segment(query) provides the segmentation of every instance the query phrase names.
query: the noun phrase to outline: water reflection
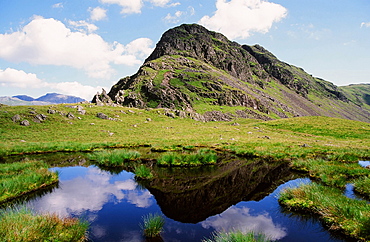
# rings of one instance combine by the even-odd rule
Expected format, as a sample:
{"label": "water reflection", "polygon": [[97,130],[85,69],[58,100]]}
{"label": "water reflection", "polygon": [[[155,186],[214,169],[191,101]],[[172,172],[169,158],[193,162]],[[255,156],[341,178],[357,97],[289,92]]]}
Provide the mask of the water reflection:
{"label": "water reflection", "polygon": [[247,165],[244,161],[236,160],[210,172],[200,173],[195,176],[184,176],[181,170],[174,171],[170,174],[157,178],[146,184],[146,188],[154,195],[156,200],[161,207],[164,214],[169,218],[186,223],[197,223],[206,219],[211,216],[221,213],[227,209],[232,205],[244,200],[260,200],[274,190],[277,186],[285,181],[292,179],[292,175],[290,171],[288,163],[270,163],[259,160],[252,161]]}
{"label": "water reflection", "polygon": [[[60,172],[60,186],[52,193],[46,195],[40,199],[33,202],[33,205],[40,210],[46,210],[63,216],[67,216],[71,214],[80,215],[86,211],[95,212],[101,210],[108,201],[112,201],[118,203],[125,201],[138,207],[145,208],[150,207],[153,201],[151,199],[152,195],[146,190],[138,190],[136,182],[133,179],[133,174],[129,173],[123,173],[120,177],[126,180],[121,180],[116,176],[111,175],[109,172],[102,171],[96,167],[91,166],[87,168],[83,167],[57,168],[53,169]],[[63,172],[68,168],[68,173]]]}
{"label": "water reflection", "polygon": [[250,215],[250,208],[244,207],[240,208],[233,206],[228,209],[219,215],[211,217],[200,223],[205,228],[209,228],[211,227],[218,231],[225,231],[227,232],[235,230],[245,233],[253,231],[256,233],[260,233],[266,235],[269,239],[273,240],[277,240],[282,238],[287,235],[286,228],[285,228],[278,224],[274,224],[274,223],[270,215],[266,211],[262,214],[256,215]]}
{"label": "water reflection", "polygon": [[51,212],[66,216],[77,216],[90,222],[89,237],[93,242],[114,241],[144,241],[140,225],[143,215],[150,213],[159,213],[165,215],[165,225],[162,237],[164,241],[200,241],[205,238],[209,238],[215,230],[221,231],[240,230],[244,232],[252,230],[266,235],[273,239],[284,241],[340,241],[331,237],[316,220],[302,220],[300,215],[296,217],[282,212],[278,204],[276,195],[283,186],[298,185],[303,180],[298,180],[279,185],[293,178],[286,163],[271,163],[259,160],[248,161],[242,160],[234,160],[223,166],[193,168],[165,169],[153,167],[156,177],[153,181],[139,184],[135,181],[134,174],[124,171],[117,174],[102,170],[94,166],[84,167],[78,166],[72,167],[52,168],[60,173],[60,185],[51,192],[28,202],[28,206],[39,212]]}

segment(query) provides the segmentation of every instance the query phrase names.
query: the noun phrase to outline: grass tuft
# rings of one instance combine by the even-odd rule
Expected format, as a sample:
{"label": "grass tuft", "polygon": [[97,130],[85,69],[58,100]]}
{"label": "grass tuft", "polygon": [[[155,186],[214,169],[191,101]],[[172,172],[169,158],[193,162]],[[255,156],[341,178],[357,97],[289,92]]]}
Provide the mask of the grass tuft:
{"label": "grass tuft", "polygon": [[107,150],[95,152],[89,155],[90,159],[95,161],[95,163],[99,165],[113,167],[120,166],[124,165],[125,162],[134,160],[138,159],[141,155],[139,152],[135,151],[117,149],[119,150]]}
{"label": "grass tuft", "polygon": [[146,166],[141,164],[141,165],[136,166],[134,172],[136,177],[140,179],[149,179],[153,178],[153,174],[151,172],[150,168],[146,167]]}
{"label": "grass tuft", "polygon": [[217,160],[217,154],[216,154],[212,151],[208,149],[202,149],[197,152],[197,153],[192,154],[188,154],[168,153],[163,155],[157,160],[157,164],[161,166],[192,166],[207,165],[216,164]]}
{"label": "grass tuft", "polygon": [[61,218],[54,214],[35,214],[31,211],[29,209],[23,208],[17,210],[8,208],[0,212],[0,235],[1,241],[7,242],[20,241],[25,242],[30,241],[54,241],[77,242],[86,240],[86,231],[88,227],[88,222],[82,222],[75,218]]}
{"label": "grass tuft", "polygon": [[162,232],[165,221],[163,216],[156,214],[149,214],[145,216],[143,216],[143,224],[140,224],[141,229],[142,229],[145,236],[151,238],[157,237],[160,236],[161,231]]}
{"label": "grass tuft", "polygon": [[218,232],[214,233],[211,239],[206,239],[201,241],[204,242],[266,242],[271,241],[267,239],[265,235],[261,234],[255,234],[254,232],[250,232],[245,234],[239,231],[235,231],[237,232],[228,232],[230,233],[222,232]]}

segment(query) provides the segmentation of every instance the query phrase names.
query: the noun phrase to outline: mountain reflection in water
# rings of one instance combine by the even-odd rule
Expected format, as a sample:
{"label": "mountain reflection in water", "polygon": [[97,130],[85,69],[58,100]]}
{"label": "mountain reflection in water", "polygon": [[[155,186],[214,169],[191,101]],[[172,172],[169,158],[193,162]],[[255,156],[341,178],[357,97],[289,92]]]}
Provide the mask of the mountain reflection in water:
{"label": "mountain reflection in water", "polygon": [[235,160],[223,166],[173,169],[155,168],[156,178],[149,182],[143,182],[137,183],[133,173],[123,171],[117,174],[102,170],[95,166],[83,167],[79,166],[73,167],[52,168],[60,173],[60,184],[52,192],[30,200],[27,205],[37,211],[57,213],[62,216],[74,216],[87,220],[90,224],[88,233],[91,240],[96,242],[103,241],[144,241],[140,225],[143,216],[152,213],[165,214],[165,226],[162,235],[163,241],[200,241],[205,238],[209,238],[214,231],[228,231],[237,229],[244,232],[253,231],[263,233],[273,239],[284,241],[342,241],[330,237],[329,233],[323,229],[320,223],[311,219],[302,219],[282,213],[277,201],[278,186],[293,178],[286,163],[274,164],[258,160],[248,162]]}

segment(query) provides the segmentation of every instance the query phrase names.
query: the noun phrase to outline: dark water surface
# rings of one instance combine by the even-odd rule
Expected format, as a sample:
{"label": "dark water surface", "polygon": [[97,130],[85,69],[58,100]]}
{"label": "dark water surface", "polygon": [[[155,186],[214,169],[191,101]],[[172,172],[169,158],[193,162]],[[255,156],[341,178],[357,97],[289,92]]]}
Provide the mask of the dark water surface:
{"label": "dark water surface", "polygon": [[162,214],[165,218],[165,224],[162,236],[163,241],[200,241],[205,238],[209,238],[214,231],[224,231],[239,230],[245,232],[252,231],[264,234],[274,240],[283,241],[345,241],[338,238],[334,238],[321,224],[318,220],[309,216],[294,215],[280,207],[277,200],[278,192],[286,187],[290,187],[309,182],[307,178],[298,178],[290,173],[287,164],[274,164],[258,160],[254,161],[248,161],[236,159],[221,167],[216,166],[195,168],[154,168],[156,178],[148,182],[136,181],[134,174],[125,170],[113,172],[103,170],[95,166],[75,166],[55,167],[51,169],[59,172],[60,181],[58,186],[45,194],[30,199],[26,204],[36,211],[57,213],[61,216],[69,216],[78,217],[86,220],[90,223],[89,238],[93,241],[145,241],[140,226],[143,216],[152,213]]}

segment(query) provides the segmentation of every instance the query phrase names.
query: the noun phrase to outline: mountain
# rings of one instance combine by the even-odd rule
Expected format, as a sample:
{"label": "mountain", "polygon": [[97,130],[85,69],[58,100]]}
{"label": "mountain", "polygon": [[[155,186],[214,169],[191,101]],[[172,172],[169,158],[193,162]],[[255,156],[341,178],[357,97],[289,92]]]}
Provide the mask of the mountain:
{"label": "mountain", "polygon": [[258,45],[251,46],[238,44],[229,40],[223,35],[209,30],[197,24],[185,24],[169,30],[163,34],[155,49],[140,68],[136,74],[121,79],[113,86],[109,92],[95,95],[93,102],[141,108],[167,108],[173,110],[178,116],[187,116],[206,121],[215,120],[230,120],[236,117],[264,119],[262,120],[303,116],[326,116],[350,119],[370,122],[370,85],[353,85],[346,87],[339,87],[327,81],[312,76],[300,68],[281,61],[269,51]]}
{"label": "mountain", "polygon": [[76,103],[86,101],[83,99],[78,97],[66,95],[55,93],[47,93],[47,94],[35,99],[26,95],[21,95],[13,96],[13,98],[17,98],[24,101],[34,101],[45,102],[51,104],[70,103]]}
{"label": "mountain", "polygon": [[28,101],[22,100],[18,98],[14,97],[3,96],[1,97],[0,98],[0,104],[3,104],[11,106],[20,106],[37,105],[49,105],[53,103],[38,101]]}

